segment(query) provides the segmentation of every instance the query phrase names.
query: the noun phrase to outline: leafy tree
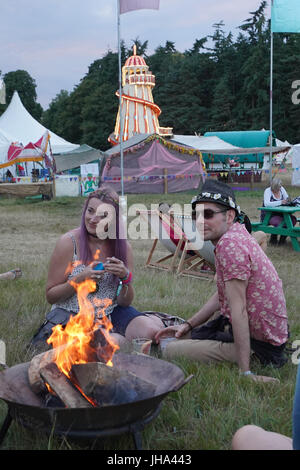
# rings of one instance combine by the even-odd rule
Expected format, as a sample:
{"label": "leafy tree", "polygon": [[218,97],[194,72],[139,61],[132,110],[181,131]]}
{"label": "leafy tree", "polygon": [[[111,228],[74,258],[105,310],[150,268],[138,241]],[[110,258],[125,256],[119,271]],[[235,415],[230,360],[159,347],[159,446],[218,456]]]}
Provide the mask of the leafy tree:
{"label": "leafy tree", "polygon": [[[214,23],[212,35],[195,40],[193,46],[182,53],[177,50],[174,42],[166,41],[164,45],[159,45],[151,55],[147,55],[148,41],[142,42],[137,38],[131,41],[137,46],[137,54],[144,56],[149,67],[156,78],[156,85],[153,91],[154,101],[163,110],[159,118],[160,125],[173,127],[174,133],[183,134],[203,133],[208,130],[241,130],[269,128],[270,25],[265,17],[266,1],[262,1],[257,10],[252,12],[239,28],[239,33],[235,41],[231,32],[226,33],[223,21]],[[118,55],[109,49],[106,54],[92,63],[86,74],[72,92],[62,90],[54,99],[44,114],[43,122],[48,127],[69,141],[88,144],[104,150],[109,147],[107,140],[114,128],[119,101],[115,95],[118,88]],[[293,142],[299,141],[298,123],[300,116],[300,105],[293,104],[291,98],[293,81],[298,80],[298,72],[300,64],[300,37],[295,34],[275,34],[274,39],[273,127],[278,137]],[[122,66],[133,51],[122,41],[121,46]]]}
{"label": "leafy tree", "polygon": [[36,90],[36,84],[35,80],[31,77],[29,73],[23,70],[18,70],[14,72],[9,72],[4,75],[4,80],[6,88],[6,99],[7,105],[9,104],[13,95],[14,91],[17,91],[24,106],[27,110],[35,119],[40,120],[43,112],[43,109],[40,104],[36,102],[37,97]]}

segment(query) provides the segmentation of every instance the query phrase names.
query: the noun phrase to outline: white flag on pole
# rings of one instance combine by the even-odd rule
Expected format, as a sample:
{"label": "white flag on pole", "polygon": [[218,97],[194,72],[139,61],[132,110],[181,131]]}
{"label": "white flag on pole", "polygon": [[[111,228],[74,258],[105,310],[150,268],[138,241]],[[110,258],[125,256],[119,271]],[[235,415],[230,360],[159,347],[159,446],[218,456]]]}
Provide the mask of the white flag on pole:
{"label": "white flag on pole", "polygon": [[120,0],[120,14],[126,13],[130,11],[142,9],[159,9],[159,4],[160,0]]}
{"label": "white flag on pole", "polygon": [[5,84],[3,80],[1,78],[0,81],[0,104],[6,104],[6,93]]}

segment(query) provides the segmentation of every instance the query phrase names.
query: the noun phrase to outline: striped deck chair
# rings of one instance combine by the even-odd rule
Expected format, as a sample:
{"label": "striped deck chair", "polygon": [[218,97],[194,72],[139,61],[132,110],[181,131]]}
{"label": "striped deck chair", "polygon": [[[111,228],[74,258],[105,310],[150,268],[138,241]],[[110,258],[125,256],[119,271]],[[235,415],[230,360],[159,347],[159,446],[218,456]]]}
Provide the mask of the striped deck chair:
{"label": "striped deck chair", "polygon": [[[213,278],[215,272],[214,263],[213,245],[209,242],[203,242],[194,227],[192,219],[185,216],[169,213],[168,214],[162,213],[158,210],[139,211],[139,213],[150,225],[152,237],[154,241],[150,250],[146,263],[146,267],[160,269],[170,272],[174,272],[178,275],[209,279]],[[153,259],[156,248],[159,241],[169,253],[155,261]]]}

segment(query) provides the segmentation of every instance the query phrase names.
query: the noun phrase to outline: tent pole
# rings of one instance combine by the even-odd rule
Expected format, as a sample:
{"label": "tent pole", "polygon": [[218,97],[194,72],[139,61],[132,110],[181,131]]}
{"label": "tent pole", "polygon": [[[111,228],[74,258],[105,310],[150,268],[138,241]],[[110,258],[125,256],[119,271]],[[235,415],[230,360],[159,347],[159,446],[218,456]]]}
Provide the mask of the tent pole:
{"label": "tent pole", "polygon": [[118,53],[119,75],[119,107],[120,113],[119,112],[120,125],[120,144],[119,142],[120,148],[121,180],[121,195],[124,196],[124,176],[123,171],[124,167],[123,156],[123,128],[122,103],[122,80],[121,57],[121,50],[120,27],[120,0],[117,0],[118,19],[117,24],[118,22]]}
{"label": "tent pole", "polygon": [[272,30],[271,28],[270,47],[270,139],[269,143],[270,147],[269,161],[270,175],[270,183],[272,180],[272,158],[273,132],[273,35]]}

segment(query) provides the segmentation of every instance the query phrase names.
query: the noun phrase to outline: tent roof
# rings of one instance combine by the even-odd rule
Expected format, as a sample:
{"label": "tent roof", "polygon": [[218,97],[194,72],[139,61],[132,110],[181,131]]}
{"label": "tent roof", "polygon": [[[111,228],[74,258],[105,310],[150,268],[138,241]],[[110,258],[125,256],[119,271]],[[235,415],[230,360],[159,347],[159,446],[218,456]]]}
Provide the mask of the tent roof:
{"label": "tent roof", "polygon": [[67,170],[79,167],[84,164],[90,163],[90,162],[98,160],[102,158],[104,154],[99,150],[93,148],[86,144],[84,144],[74,150],[67,152],[62,153],[55,156],[56,170],[57,172],[61,172]]}
{"label": "tent roof", "polygon": [[[264,145],[261,147],[257,145],[254,147],[248,147],[244,148],[241,146],[236,146],[224,141],[216,135],[206,135],[211,133],[207,133],[203,136],[200,137],[196,136],[186,136],[174,135],[171,140],[175,142],[195,148],[199,150],[204,153],[219,155],[228,155],[226,156],[235,155],[261,154],[270,152],[270,147]],[[288,150],[290,146],[283,146],[281,147],[272,147],[272,153],[277,153],[282,152]],[[227,134],[222,132],[218,134]]]}
{"label": "tent roof", "polygon": [[[15,91],[10,103],[4,113],[0,117],[0,133],[4,134],[11,142],[22,142],[24,146],[30,142],[35,142],[44,134],[47,129],[31,116],[22,103],[17,91]],[[79,146],[69,142],[49,130],[50,134],[50,141],[53,154],[56,153],[73,150]]]}
{"label": "tent roof", "polygon": [[204,137],[206,136],[186,135],[174,135],[170,140],[199,150],[203,152],[218,152],[223,153],[223,151],[232,150],[237,150],[240,148],[224,141],[216,136],[212,136]]}
{"label": "tent roof", "polygon": [[[148,138],[151,134],[137,134],[132,137],[123,143],[122,146],[123,150],[125,150],[135,145],[137,145]],[[120,152],[120,146],[119,144],[112,147],[103,153],[107,156],[114,154],[116,154]]]}
{"label": "tent roof", "polygon": [[[248,131],[234,131],[212,132],[206,132],[203,136],[216,136],[229,143],[236,146],[245,148],[249,148],[264,147],[268,146],[268,142],[270,131],[266,130],[260,130],[258,131],[252,130]],[[273,131],[273,137],[275,137],[275,133]]]}
{"label": "tent roof", "polygon": [[8,139],[6,135],[0,131],[0,147],[10,145],[10,143],[13,142],[9,139]]}

